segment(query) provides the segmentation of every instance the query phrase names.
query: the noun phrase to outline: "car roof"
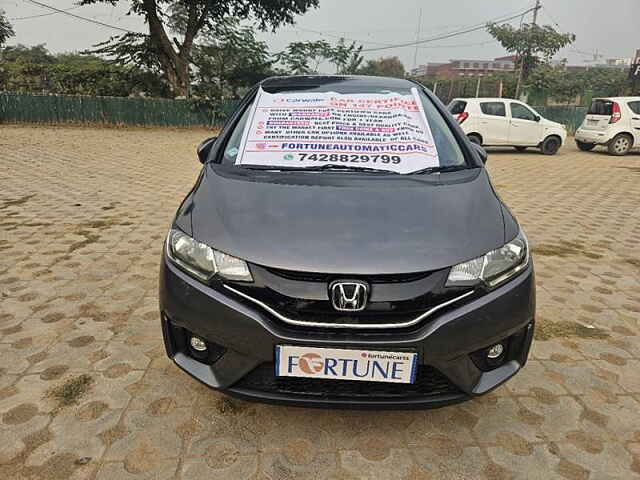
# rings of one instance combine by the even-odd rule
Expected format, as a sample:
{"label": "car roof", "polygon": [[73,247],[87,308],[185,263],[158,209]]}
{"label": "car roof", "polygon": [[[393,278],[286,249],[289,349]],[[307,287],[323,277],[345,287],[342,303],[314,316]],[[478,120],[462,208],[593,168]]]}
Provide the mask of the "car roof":
{"label": "car roof", "polygon": [[640,101],[640,97],[636,96],[634,97],[630,96],[628,97],[594,97],[593,100],[602,100],[621,101]]}
{"label": "car roof", "polygon": [[491,101],[499,102],[512,101],[521,103],[525,103],[518,100],[509,98],[485,97],[478,97],[466,98],[460,97],[462,98],[456,98],[451,101],[484,101],[482,102]]}
{"label": "car roof", "polygon": [[397,88],[411,88],[417,86],[414,82],[404,79],[388,77],[365,76],[349,75],[300,75],[296,76],[280,76],[267,78],[260,83],[265,88],[275,88],[308,87],[329,86],[333,84],[347,84],[351,87],[374,87]]}

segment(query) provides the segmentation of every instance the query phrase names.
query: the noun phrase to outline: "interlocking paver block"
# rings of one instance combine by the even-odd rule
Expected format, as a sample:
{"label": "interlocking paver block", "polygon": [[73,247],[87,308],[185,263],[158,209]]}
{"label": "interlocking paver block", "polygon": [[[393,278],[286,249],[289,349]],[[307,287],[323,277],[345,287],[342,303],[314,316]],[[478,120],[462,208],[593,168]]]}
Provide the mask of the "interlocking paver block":
{"label": "interlocking paver block", "polygon": [[[280,479],[284,478],[351,479],[382,478],[417,479],[640,479],[640,260],[640,182],[639,153],[618,159],[600,152],[580,153],[570,141],[556,157],[546,157],[532,151],[521,155],[509,150],[491,152],[488,166],[496,189],[518,218],[529,237],[536,265],[538,292],[537,337],[528,367],[504,387],[472,402],[435,411],[381,412],[321,411],[252,404],[229,399],[188,377],[164,356],[157,309],[157,274],[162,242],[176,208],[202,168],[195,158],[195,146],[211,133],[204,130],[57,128],[1,125],[0,130],[0,444],[0,478],[63,479],[182,479],[223,478]],[[62,406],[51,392],[84,374],[91,376],[88,389]]]}

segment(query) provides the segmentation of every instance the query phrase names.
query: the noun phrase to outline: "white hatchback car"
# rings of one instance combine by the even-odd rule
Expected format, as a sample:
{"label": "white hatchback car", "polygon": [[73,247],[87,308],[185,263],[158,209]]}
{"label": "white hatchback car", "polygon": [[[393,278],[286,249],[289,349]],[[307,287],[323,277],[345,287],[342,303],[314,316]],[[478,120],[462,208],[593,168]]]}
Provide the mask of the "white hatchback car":
{"label": "white hatchback car", "polygon": [[613,97],[609,98],[598,98],[593,100],[586,117],[580,128],[576,131],[575,140],[579,150],[590,151],[598,145],[603,145],[607,146],[609,153],[616,156],[626,155],[632,148],[640,146],[640,97]]}
{"label": "white hatchback car", "polygon": [[517,100],[501,98],[468,98],[466,99],[454,99],[449,105],[449,110],[457,119],[463,130],[472,142],[485,146],[513,146],[519,151],[523,151],[528,147],[539,148],[546,155],[556,154],[565,141],[567,134],[566,127],[562,124],[545,119],[530,106]]}

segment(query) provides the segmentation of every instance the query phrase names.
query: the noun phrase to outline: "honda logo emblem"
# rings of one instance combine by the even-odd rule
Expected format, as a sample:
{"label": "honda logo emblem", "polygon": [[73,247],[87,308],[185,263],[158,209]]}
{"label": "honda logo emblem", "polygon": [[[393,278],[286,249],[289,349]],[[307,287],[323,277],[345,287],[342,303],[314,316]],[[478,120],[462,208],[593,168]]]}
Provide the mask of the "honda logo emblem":
{"label": "honda logo emblem", "polygon": [[329,295],[333,306],[335,310],[347,312],[355,312],[365,310],[368,300],[369,288],[367,283],[355,280],[353,281],[334,281],[329,286]]}

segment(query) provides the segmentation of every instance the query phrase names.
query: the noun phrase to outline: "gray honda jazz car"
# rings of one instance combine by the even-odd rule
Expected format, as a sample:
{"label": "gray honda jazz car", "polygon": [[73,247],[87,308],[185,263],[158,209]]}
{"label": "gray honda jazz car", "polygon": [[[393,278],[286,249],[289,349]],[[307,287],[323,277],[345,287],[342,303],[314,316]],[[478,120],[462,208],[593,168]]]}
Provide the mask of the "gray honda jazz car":
{"label": "gray honda jazz car", "polygon": [[[349,76],[270,77],[249,92],[217,138],[206,139],[197,150],[203,166],[195,185],[179,207],[165,241],[161,262],[159,294],[162,331],[166,352],[180,368],[208,386],[248,400],[307,406],[363,408],[430,408],[456,403],[487,393],[509,379],[525,366],[533,335],[535,311],[534,267],[525,233],[494,190],[485,166],[486,152],[469,141],[438,99],[421,85],[404,79]],[[381,141],[400,132],[393,142]],[[252,145],[252,135],[264,136]],[[421,120],[422,130],[410,124]]]}

